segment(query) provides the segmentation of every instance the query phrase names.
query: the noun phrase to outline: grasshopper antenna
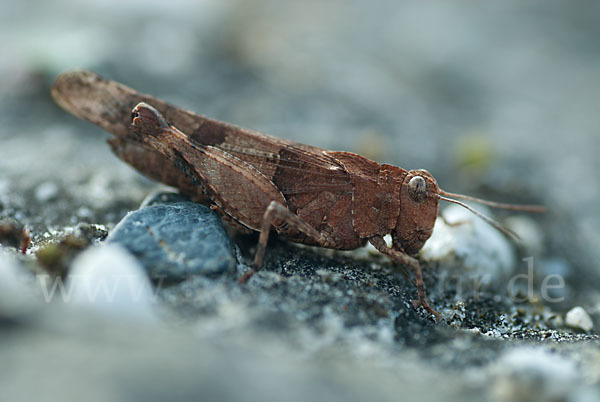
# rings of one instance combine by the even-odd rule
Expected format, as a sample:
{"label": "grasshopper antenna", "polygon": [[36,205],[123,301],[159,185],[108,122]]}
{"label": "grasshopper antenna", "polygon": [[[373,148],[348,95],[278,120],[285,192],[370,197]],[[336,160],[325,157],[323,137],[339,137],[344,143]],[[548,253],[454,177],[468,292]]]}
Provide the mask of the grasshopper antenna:
{"label": "grasshopper antenna", "polygon": [[[519,211],[538,213],[542,213],[546,212],[546,208],[542,206],[538,205],[519,205],[515,204],[499,203],[461,194],[450,193],[440,189],[438,193],[442,196],[463,199],[468,200],[492,207],[496,208]],[[446,201],[450,201],[449,199],[445,199]]]}
{"label": "grasshopper antenna", "polygon": [[[520,237],[514,232],[504,227],[499,223],[478,211],[474,209],[468,205],[460,201],[445,197],[441,195],[438,195],[439,199],[445,201],[457,204],[465,208],[474,214],[482,219],[493,227],[509,237],[511,237],[517,241],[520,241]],[[448,193],[443,192],[447,195]],[[499,205],[504,205],[503,203]]]}

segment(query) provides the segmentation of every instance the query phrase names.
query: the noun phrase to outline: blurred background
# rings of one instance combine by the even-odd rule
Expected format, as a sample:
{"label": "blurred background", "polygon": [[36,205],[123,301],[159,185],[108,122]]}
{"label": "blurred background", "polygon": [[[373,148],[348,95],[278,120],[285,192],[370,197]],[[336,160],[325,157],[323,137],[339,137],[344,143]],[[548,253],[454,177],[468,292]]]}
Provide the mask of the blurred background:
{"label": "blurred background", "polygon": [[[535,256],[539,275],[559,274],[566,278],[567,306],[552,306],[559,309],[582,303],[592,315],[600,313],[600,202],[600,157],[600,3],[596,1],[521,0],[475,1],[210,0],[141,1],[3,0],[0,18],[0,217],[20,221],[32,231],[34,246],[59,237],[65,229],[84,221],[111,228],[156,186],[112,155],[105,141],[109,134],[62,111],[50,98],[50,89],[58,73],[81,67],[210,117],[278,136],[330,149],[351,151],[408,169],[427,168],[443,189],[509,202],[543,203],[550,209],[546,216],[531,217],[543,232]],[[383,339],[343,355],[331,370],[329,354],[311,366],[317,341],[327,337],[327,328],[300,349],[310,356],[300,364],[296,355],[286,355],[291,348],[253,348],[258,339],[240,334],[236,347],[212,347],[220,332],[208,332],[209,341],[198,342],[199,330],[166,335],[156,328],[125,340],[112,325],[87,321],[64,343],[61,317],[43,319],[44,335],[36,335],[35,326],[22,341],[1,348],[3,367],[13,373],[12,388],[31,389],[29,373],[15,374],[20,367],[38,367],[37,357],[72,355],[88,371],[88,361],[100,362],[87,378],[90,385],[111,378],[130,397],[160,398],[174,390],[196,396],[198,378],[226,395],[243,396],[248,388],[265,401],[260,385],[273,376],[274,391],[296,391],[297,400],[307,400],[305,391],[346,398],[404,395],[407,386],[416,399],[445,397],[450,389],[459,401],[469,391],[471,400],[480,400],[480,390],[490,386],[497,400],[509,400],[522,389],[506,394],[503,382],[495,383],[497,351],[508,345],[488,342],[479,350],[454,342],[454,331],[437,350],[418,338],[420,330],[437,333],[426,325],[405,329],[434,364],[424,366],[410,353],[399,352],[389,325],[382,330]],[[535,354],[523,355],[519,350],[499,360],[508,367],[507,382],[522,378],[521,367],[551,366],[525,387],[535,392],[571,381],[561,370],[574,362]],[[586,384],[599,384],[597,351],[561,349],[572,356],[596,356],[596,363],[580,365]],[[463,350],[473,350],[472,366],[455,372],[453,364]],[[242,313],[228,309],[227,322],[244,322]],[[542,393],[542,400],[582,400],[573,395],[559,399]],[[367,354],[376,370],[363,361],[346,357]],[[100,400],[111,399],[112,388],[103,386]],[[355,336],[342,326],[328,333]],[[86,381],[81,383],[81,399],[89,400]],[[264,356],[288,356],[260,364]],[[489,362],[485,379],[478,367]],[[230,379],[241,379],[239,389],[231,386]],[[171,389],[158,391],[165,378]],[[133,375],[113,375],[114,368]],[[49,376],[47,387],[59,387]],[[438,351],[448,346],[450,357]],[[452,369],[436,372],[438,366]]]}
{"label": "blurred background", "polygon": [[443,188],[513,202],[539,202],[551,208],[545,223],[550,234],[545,246],[579,273],[596,274],[600,240],[598,194],[599,149],[600,61],[600,5],[593,1],[570,2],[548,1],[459,2],[361,1],[310,0],[299,2],[233,0],[93,2],[54,0],[5,2],[0,19],[0,39],[4,46],[0,66],[0,195],[4,201],[4,215],[13,215],[33,227],[34,239],[50,229],[80,220],[113,223],[129,208],[133,208],[152,185],[112,156],[104,141],[108,134],[61,111],[52,101],[48,92],[57,74],[68,69],[85,68],[213,118],[330,149],[352,151],[409,169],[428,168]]}

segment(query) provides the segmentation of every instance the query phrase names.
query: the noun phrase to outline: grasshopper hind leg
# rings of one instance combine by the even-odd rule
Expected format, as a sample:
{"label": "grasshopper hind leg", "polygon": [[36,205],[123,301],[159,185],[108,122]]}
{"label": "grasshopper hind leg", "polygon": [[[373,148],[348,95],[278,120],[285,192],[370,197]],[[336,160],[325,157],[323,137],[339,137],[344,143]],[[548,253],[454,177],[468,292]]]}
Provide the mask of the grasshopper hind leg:
{"label": "grasshopper hind leg", "polygon": [[256,252],[253,263],[252,269],[245,273],[238,281],[240,283],[246,283],[250,277],[259,270],[262,265],[270,233],[272,227],[279,229],[285,228],[286,229],[293,228],[303,233],[308,237],[312,239],[318,244],[322,246],[327,246],[331,244],[331,240],[327,234],[317,230],[300,217],[278,202],[272,201],[265,211]]}

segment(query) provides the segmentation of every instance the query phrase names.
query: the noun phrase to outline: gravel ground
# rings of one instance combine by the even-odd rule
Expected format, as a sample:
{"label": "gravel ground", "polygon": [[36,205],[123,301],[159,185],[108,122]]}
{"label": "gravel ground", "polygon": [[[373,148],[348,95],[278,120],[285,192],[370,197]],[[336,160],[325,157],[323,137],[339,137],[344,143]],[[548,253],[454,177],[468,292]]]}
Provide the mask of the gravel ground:
{"label": "gravel ground", "polygon": [[[588,401],[600,399],[600,358],[598,334],[600,311],[600,219],[598,170],[600,85],[597,79],[600,56],[597,2],[507,1],[465,6],[462,2],[344,2],[311,0],[297,3],[256,0],[155,3],[104,1],[92,5],[70,0],[53,0],[34,5],[10,0],[0,18],[0,38],[5,47],[0,69],[0,220],[20,223],[31,231],[33,241],[26,255],[20,255],[3,240],[0,259],[0,398],[9,400],[163,400],[167,398],[274,400],[393,400]],[[422,256],[430,299],[443,317],[439,324],[410,307],[415,288],[390,262],[368,249],[345,253],[297,246],[275,238],[269,245],[265,269],[241,288],[231,275],[190,275],[162,284],[138,274],[149,267],[116,245],[105,246],[105,236],[152,192],[166,190],[142,176],[113,156],[105,142],[110,135],[63,112],[48,95],[57,73],[75,67],[86,68],[205,115],[308,144],[351,151],[409,169],[427,168],[444,189],[501,201],[545,204],[549,211],[544,216],[488,211],[524,238],[520,246],[487,231],[475,221],[457,229],[439,223]],[[146,302],[142,313],[131,300],[107,303],[44,302],[43,274],[68,279],[75,269],[102,278],[103,266],[119,268],[148,290],[140,293]],[[237,274],[246,271],[257,238],[231,233]],[[490,279],[476,292],[469,279],[484,277]],[[564,286],[551,287],[551,277],[564,279]],[[450,209],[444,212],[449,221],[458,215]],[[511,279],[520,274],[518,285],[510,287]]]}

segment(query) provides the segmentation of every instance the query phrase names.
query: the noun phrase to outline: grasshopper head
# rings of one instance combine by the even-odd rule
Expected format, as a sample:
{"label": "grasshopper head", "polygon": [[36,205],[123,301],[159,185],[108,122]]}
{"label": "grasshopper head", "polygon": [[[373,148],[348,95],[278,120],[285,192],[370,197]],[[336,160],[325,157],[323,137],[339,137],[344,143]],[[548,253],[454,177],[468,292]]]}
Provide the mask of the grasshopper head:
{"label": "grasshopper head", "polygon": [[405,176],[400,192],[400,212],[395,229],[392,233],[394,247],[403,249],[407,254],[415,254],[422,248],[424,244],[431,235],[438,212],[439,194],[439,188],[435,179],[430,173],[425,170],[412,170]]}

